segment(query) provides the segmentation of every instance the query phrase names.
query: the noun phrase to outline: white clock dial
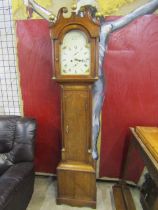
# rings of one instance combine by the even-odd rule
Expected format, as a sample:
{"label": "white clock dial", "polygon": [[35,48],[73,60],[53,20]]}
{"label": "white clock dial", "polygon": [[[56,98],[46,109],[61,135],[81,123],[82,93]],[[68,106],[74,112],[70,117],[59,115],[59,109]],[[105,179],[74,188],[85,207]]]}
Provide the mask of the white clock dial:
{"label": "white clock dial", "polygon": [[61,45],[61,50],[60,55],[61,53],[61,74],[64,75],[89,75],[90,73],[90,63],[91,53],[90,45],[88,42],[88,40],[86,35],[84,32],[77,30],[72,30],[66,34]]}

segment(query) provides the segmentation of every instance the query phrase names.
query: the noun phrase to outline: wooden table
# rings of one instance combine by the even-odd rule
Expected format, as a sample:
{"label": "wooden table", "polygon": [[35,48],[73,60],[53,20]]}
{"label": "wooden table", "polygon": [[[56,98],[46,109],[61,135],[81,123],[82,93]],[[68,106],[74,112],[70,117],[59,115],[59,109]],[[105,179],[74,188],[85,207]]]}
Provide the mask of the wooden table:
{"label": "wooden table", "polygon": [[[129,148],[128,155],[126,160],[125,171],[128,163],[128,158],[132,149],[132,147],[133,147],[137,148],[140,153],[142,158],[143,158],[145,165],[147,168],[152,178],[155,182],[158,187],[158,151],[156,147],[158,144],[158,128],[150,127],[136,127],[136,129],[132,128],[130,128],[131,134],[131,143]],[[155,137],[154,142],[151,142],[151,140]],[[154,145],[152,150],[152,144],[156,144]]]}
{"label": "wooden table", "polygon": [[[131,139],[123,169],[121,180],[120,184],[113,187],[114,198],[116,207],[117,210],[125,209],[126,210],[135,210],[134,202],[126,184],[125,179],[125,174],[128,166],[131,153],[134,148],[136,148],[139,152],[144,162],[144,163],[148,170],[150,175],[154,181],[157,187],[158,187],[158,128],[156,127],[138,127],[134,128],[130,128],[131,135]],[[156,195],[156,199],[155,199],[153,204],[149,206],[145,200],[146,199],[141,199],[143,206],[145,210],[158,210],[158,195]]]}

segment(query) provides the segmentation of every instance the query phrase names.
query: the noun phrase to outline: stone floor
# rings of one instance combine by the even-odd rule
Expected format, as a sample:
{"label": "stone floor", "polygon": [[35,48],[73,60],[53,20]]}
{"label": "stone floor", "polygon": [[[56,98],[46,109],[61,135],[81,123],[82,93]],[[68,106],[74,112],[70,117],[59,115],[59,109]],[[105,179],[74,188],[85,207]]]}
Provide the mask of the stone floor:
{"label": "stone floor", "polygon": [[[56,205],[56,180],[53,180],[52,177],[37,176],[35,180],[35,189],[30,203],[27,209],[28,210],[90,210],[90,208],[83,207],[81,208],[74,207],[70,207],[66,205]],[[112,190],[112,185],[111,183],[103,182],[97,182],[97,210],[115,210],[115,206],[113,201]],[[137,210],[142,210],[139,200],[139,192],[135,189],[130,190],[132,191],[133,198],[135,202]]]}

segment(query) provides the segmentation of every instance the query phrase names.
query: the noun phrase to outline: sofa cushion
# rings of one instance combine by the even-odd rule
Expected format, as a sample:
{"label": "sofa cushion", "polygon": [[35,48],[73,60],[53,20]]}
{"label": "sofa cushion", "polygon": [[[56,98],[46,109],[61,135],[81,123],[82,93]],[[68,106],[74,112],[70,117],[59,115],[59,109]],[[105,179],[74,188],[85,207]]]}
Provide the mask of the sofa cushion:
{"label": "sofa cushion", "polygon": [[14,138],[15,130],[16,126],[16,122],[19,117],[11,116],[7,117],[9,116],[1,116],[0,121],[0,153],[4,153],[8,152],[12,149]]}
{"label": "sofa cushion", "polygon": [[[33,163],[29,163],[27,162],[25,163],[20,163],[12,166],[1,176],[0,181],[0,210],[5,208],[8,204],[14,195],[19,189],[19,187],[22,188],[26,187],[23,185],[28,185],[28,181],[26,182],[24,181],[30,179],[29,177],[31,176],[32,177],[34,173],[33,167]],[[23,193],[22,191],[21,193]]]}
{"label": "sofa cushion", "polygon": [[17,181],[12,179],[13,178],[6,178],[4,177],[0,179],[0,210],[4,208],[2,207],[5,206],[11,194],[14,193],[15,189],[16,189]]}
{"label": "sofa cushion", "polygon": [[18,163],[14,165],[11,166],[1,177],[1,178],[5,177],[6,178],[11,178],[15,180],[20,181],[22,179],[27,177],[31,171],[34,171],[34,164],[31,162],[24,162],[22,163]]}
{"label": "sofa cushion", "polygon": [[0,175],[2,175],[12,164],[13,166],[13,164],[8,157],[9,157],[9,154],[7,153],[3,153],[1,154],[0,155]]}

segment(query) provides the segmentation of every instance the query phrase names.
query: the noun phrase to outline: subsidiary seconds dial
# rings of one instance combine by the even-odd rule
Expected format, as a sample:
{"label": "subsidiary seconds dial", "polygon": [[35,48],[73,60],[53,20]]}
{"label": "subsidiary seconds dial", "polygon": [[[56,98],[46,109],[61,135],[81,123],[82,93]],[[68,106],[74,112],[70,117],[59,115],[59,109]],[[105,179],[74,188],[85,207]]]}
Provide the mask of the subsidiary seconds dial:
{"label": "subsidiary seconds dial", "polygon": [[63,41],[61,45],[61,52],[60,50],[61,56],[61,74],[64,75],[89,75],[90,73],[90,62],[91,52],[90,45],[88,42],[88,40],[86,35],[84,32],[77,30],[71,30],[65,35]]}

